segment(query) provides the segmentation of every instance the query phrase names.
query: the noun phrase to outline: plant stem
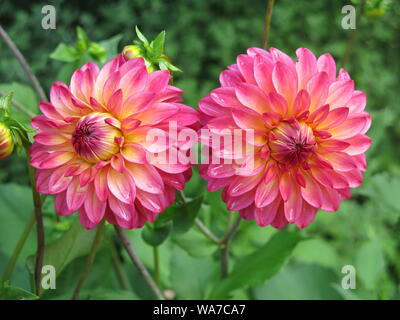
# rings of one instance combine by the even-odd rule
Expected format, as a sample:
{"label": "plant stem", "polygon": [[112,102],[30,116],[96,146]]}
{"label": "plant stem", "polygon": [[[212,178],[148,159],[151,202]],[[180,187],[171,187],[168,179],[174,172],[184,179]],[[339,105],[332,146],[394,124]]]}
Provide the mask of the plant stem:
{"label": "plant stem", "polygon": [[196,218],[195,221],[196,226],[198,227],[200,231],[212,241],[216,244],[218,245],[220,244],[220,240],[207,228],[199,218]]}
{"label": "plant stem", "polygon": [[165,300],[165,299],[161,291],[143,264],[140,260],[127,237],[124,232],[120,227],[116,226],[115,227],[116,232],[129,256],[139,272],[155,296],[159,300]]}
{"label": "plant stem", "polygon": [[72,300],[77,300],[79,297],[80,292],[84,284],[84,283],[88,277],[95,258],[98,249],[101,243],[103,237],[104,231],[104,219],[97,227],[97,229],[95,237],[88,257],[85,264],[84,269],[81,276],[77,286],[72,297]]}
{"label": "plant stem", "polygon": [[221,277],[224,278],[228,276],[229,264],[229,242],[230,240],[236,232],[240,224],[241,220],[242,220],[240,216],[239,215],[235,222],[231,225],[223,237],[220,242],[221,248]]}
{"label": "plant stem", "polygon": [[263,33],[262,46],[263,49],[267,49],[266,48],[268,42],[270,29],[270,25],[273,7],[274,5],[274,0],[268,0],[268,2],[265,15],[265,20]]}
{"label": "plant stem", "polygon": [[47,98],[45,93],[38,80],[32,71],[26,60],[15,44],[4,29],[3,29],[1,25],[0,26],[0,36],[4,41],[9,48],[17,59],[22,67],[24,71],[30,80],[34,88],[37,93],[39,98],[43,101],[47,101]]}
{"label": "plant stem", "polygon": [[115,271],[117,278],[120,284],[122,289],[129,291],[133,291],[127,275],[122,264],[116,247],[113,239],[111,237],[110,241],[110,245],[112,258]]}
{"label": "plant stem", "polygon": [[[29,110],[24,107],[24,106],[14,99],[12,99],[12,104],[18,109],[22,112],[26,114],[27,116],[32,117],[36,116],[36,114]],[[2,91],[0,91],[0,96],[5,96],[6,94]]]}
{"label": "plant stem", "polygon": [[3,280],[4,281],[11,280],[12,274],[20,254],[32,229],[35,223],[35,214],[32,214],[32,215],[25,227],[16,246],[10,259],[7,266],[2,278]]}
{"label": "plant stem", "polygon": [[35,284],[36,294],[40,296],[41,280],[41,275],[44,257],[45,243],[45,235],[43,222],[42,205],[42,201],[40,195],[36,190],[36,186],[35,169],[28,164],[29,176],[30,177],[34,206],[34,210],[36,222],[37,236],[37,248],[35,268]]}
{"label": "plant stem", "polygon": [[155,281],[159,288],[160,287],[161,287],[160,273],[159,260],[159,253],[158,246],[153,246],[153,252],[154,270],[154,275]]}

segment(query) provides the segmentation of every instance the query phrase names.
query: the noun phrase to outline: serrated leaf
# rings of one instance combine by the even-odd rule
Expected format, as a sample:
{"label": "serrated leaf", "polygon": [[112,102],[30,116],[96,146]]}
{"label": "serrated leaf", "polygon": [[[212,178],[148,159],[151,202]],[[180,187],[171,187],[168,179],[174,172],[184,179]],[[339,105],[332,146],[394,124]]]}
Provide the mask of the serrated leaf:
{"label": "serrated leaf", "polygon": [[285,232],[279,232],[274,235],[268,243],[253,253],[238,260],[228,278],[223,279],[217,282],[208,297],[208,299],[225,299],[230,297],[232,291],[241,288],[241,289],[264,283],[266,281],[276,274],[277,274],[296,246],[298,242],[305,239],[297,233]]}

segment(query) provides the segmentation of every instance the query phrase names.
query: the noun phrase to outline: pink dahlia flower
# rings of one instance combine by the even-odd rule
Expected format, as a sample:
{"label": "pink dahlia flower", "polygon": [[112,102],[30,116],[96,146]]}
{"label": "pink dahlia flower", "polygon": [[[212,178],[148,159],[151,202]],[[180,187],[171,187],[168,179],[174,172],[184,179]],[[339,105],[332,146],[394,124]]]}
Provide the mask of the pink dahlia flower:
{"label": "pink dahlia flower", "polygon": [[[300,48],[296,52],[299,61],[294,61],[286,54],[272,47],[269,51],[251,47],[246,54],[239,55],[236,63],[220,74],[221,87],[214,90],[200,101],[201,118],[205,127],[215,135],[226,135],[226,129],[254,129],[254,139],[248,139],[252,148],[240,149],[240,153],[219,151],[212,154],[221,162],[201,166],[201,174],[208,182],[209,191],[223,189],[222,197],[229,210],[238,210],[243,219],[255,219],[260,226],[271,225],[280,229],[288,223],[293,223],[302,228],[312,222],[318,209],[333,212],[338,210],[340,201],[351,197],[350,188],[358,187],[362,182],[362,172],[366,170],[365,153],[372,141],[365,134],[371,123],[370,115],[364,111],[367,96],[362,92],[354,89],[354,83],[347,72],[341,68],[337,76],[335,62],[331,55],[325,53],[317,59],[309,49]],[[251,160],[253,164],[252,168],[246,164]],[[227,159],[233,159],[231,165]]]}
{"label": "pink dahlia flower", "polygon": [[148,154],[169,154],[171,148],[179,149],[169,138],[150,143],[146,136],[153,129],[161,131],[168,137],[169,122],[175,123],[178,132],[198,122],[196,111],[186,105],[180,104],[182,91],[170,85],[170,71],[156,71],[149,74],[142,57],[126,61],[122,55],[118,55],[101,69],[95,63],[88,63],[74,73],[69,86],[61,82],[55,82],[51,88],[50,97],[51,102],[41,102],[40,107],[43,114],[32,119],[32,125],[37,131],[31,151],[31,165],[37,168],[37,191],[46,194],[55,194],[55,209],[61,215],[70,215],[79,209],[79,217],[83,226],[89,229],[94,227],[104,218],[109,222],[124,228],[140,228],[147,221],[154,221],[157,215],[174,202],[176,189],[182,190],[191,173],[190,165],[178,162],[172,163],[152,163],[149,159]]}

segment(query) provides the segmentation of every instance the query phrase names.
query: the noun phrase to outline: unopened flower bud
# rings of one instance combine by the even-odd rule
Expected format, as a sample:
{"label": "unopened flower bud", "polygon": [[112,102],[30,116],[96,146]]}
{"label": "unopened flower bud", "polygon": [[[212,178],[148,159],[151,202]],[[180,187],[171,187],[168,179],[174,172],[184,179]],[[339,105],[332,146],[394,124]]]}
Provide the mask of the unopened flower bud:
{"label": "unopened flower bud", "polygon": [[123,52],[122,52],[125,59],[127,60],[135,58],[140,57],[142,56],[140,47],[139,47],[135,45],[128,45],[123,48]]}
{"label": "unopened flower bud", "polygon": [[0,159],[3,159],[7,157],[12,153],[14,148],[14,144],[11,133],[9,127],[2,123],[0,123]]}

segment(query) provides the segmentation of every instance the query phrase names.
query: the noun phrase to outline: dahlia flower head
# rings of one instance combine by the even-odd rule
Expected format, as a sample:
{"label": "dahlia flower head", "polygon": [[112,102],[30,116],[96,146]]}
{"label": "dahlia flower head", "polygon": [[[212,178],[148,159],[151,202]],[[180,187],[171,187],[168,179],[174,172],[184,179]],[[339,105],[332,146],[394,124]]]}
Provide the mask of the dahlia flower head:
{"label": "dahlia flower head", "polygon": [[[371,124],[370,115],[364,111],[366,104],[365,93],[355,90],[353,81],[344,69],[340,69],[337,76],[335,62],[331,55],[323,54],[317,59],[309,49],[301,48],[296,51],[298,60],[294,61],[290,56],[274,48],[267,51],[257,48],[249,48],[246,54],[239,55],[236,62],[220,74],[221,87],[214,90],[200,101],[200,118],[204,127],[210,130],[216,137],[226,135],[226,128],[248,130],[253,130],[254,138],[243,137],[252,148],[239,148],[240,152],[224,152],[224,144],[219,151],[212,150],[213,157],[221,160],[200,166],[200,173],[208,182],[209,191],[223,189],[222,198],[227,204],[228,210],[237,210],[243,219],[255,219],[259,226],[271,225],[280,229],[290,222],[302,228],[311,223],[319,209],[330,212],[338,210],[341,201],[351,196],[350,188],[358,187],[363,181],[362,172],[366,170],[366,159],[364,154],[371,144],[370,138],[365,135]],[[210,140],[204,139],[206,144],[210,145]],[[247,165],[251,160],[252,166]]]}
{"label": "dahlia flower head", "polygon": [[[143,58],[137,58],[126,61],[121,53],[100,69],[95,63],[89,62],[73,74],[69,86],[61,82],[54,82],[50,92],[50,102],[40,102],[40,109],[43,114],[33,118],[32,125],[37,131],[30,151],[31,165],[37,169],[37,189],[41,194],[55,194],[55,209],[60,215],[67,216],[77,211],[82,225],[88,229],[94,228],[104,217],[109,223],[125,228],[141,228],[146,221],[153,222],[158,214],[175,201],[176,190],[182,190],[191,173],[190,164],[177,163],[152,163],[149,159],[148,154],[169,154],[173,148],[179,149],[179,145],[170,142],[168,135],[169,122],[175,122],[178,132],[198,122],[197,111],[181,103],[182,90],[170,85],[170,73],[166,69],[148,73]],[[168,139],[150,142],[146,138],[148,133],[154,129],[163,132]]]}

